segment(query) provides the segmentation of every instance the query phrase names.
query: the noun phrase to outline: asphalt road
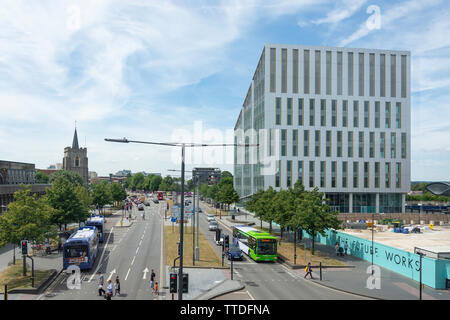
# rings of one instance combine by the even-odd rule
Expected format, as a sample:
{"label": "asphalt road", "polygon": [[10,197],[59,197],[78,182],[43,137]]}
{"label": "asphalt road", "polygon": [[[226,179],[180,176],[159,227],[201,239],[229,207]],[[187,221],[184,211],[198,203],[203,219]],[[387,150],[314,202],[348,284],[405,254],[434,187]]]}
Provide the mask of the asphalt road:
{"label": "asphalt road", "polygon": [[[229,299],[241,299],[270,300],[300,300],[304,299],[319,300],[359,300],[364,298],[358,296],[345,293],[324,287],[303,278],[304,274],[303,270],[293,270],[277,262],[255,262],[244,254],[244,261],[233,261],[234,280],[240,280],[245,284],[246,288],[238,293],[228,295]],[[200,205],[204,213],[200,213],[200,219],[199,224],[200,230],[211,242],[220,255],[223,247],[215,245],[215,232],[208,230],[208,222],[206,217],[207,207],[203,204]],[[216,217],[222,232],[230,236],[230,243],[232,239],[232,231],[220,223],[219,217]],[[226,258],[224,260],[225,265],[230,264]]]}
{"label": "asphalt road", "polygon": [[150,207],[145,207],[145,221],[142,217],[142,211],[137,211],[135,206],[133,213],[138,217],[130,227],[115,227],[116,223],[120,220],[120,216],[110,217],[106,225],[105,242],[100,248],[99,255],[93,268],[87,272],[81,272],[81,289],[69,289],[67,285],[69,275],[64,272],[60,274],[50,287],[38,298],[56,300],[75,300],[79,299],[100,300],[105,298],[98,296],[98,274],[99,270],[104,276],[105,284],[109,278],[113,283],[118,274],[121,285],[121,294],[113,297],[112,300],[149,300],[162,299],[164,295],[157,296],[153,295],[150,285],[150,278],[151,270],[154,269],[161,292],[163,285],[163,277],[160,273],[162,260],[161,235],[161,216],[164,212],[165,202],[157,204],[151,203]]}

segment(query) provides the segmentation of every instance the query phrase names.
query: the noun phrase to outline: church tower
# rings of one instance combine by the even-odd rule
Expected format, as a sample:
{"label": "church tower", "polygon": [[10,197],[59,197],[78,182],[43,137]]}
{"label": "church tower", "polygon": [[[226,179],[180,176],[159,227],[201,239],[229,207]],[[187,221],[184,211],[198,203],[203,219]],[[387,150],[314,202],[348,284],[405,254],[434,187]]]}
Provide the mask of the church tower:
{"label": "church tower", "polygon": [[88,186],[88,167],[87,148],[79,148],[77,133],[76,127],[75,130],[73,140],[72,147],[67,147],[64,149],[63,168],[65,170],[73,171],[79,174],[83,179],[85,185]]}

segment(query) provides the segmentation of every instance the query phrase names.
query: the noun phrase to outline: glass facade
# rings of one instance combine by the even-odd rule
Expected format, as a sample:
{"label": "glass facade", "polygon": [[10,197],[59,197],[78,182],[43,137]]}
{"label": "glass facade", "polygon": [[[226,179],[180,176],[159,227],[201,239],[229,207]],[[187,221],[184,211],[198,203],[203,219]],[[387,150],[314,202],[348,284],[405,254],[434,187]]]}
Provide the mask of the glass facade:
{"label": "glass facade", "polygon": [[281,91],[282,93],[286,93],[287,91],[287,49],[284,49],[284,47],[281,51],[281,55],[282,59],[281,64]]}
{"label": "glass facade", "polygon": [[342,125],[343,127],[347,127],[348,125],[348,101],[346,100],[344,100],[342,104],[343,111],[342,114]]}
{"label": "glass facade", "polygon": [[332,127],[336,127],[337,125],[337,102],[336,100],[332,100],[332,114],[331,123]]}
{"label": "glass facade", "polygon": [[357,101],[353,101],[353,127],[357,128],[359,125],[359,102]]}
{"label": "glass facade", "polygon": [[331,136],[331,131],[327,130],[326,133],[326,157],[331,157],[331,139],[332,141]]}
{"label": "glass facade", "polygon": [[320,118],[321,126],[326,126],[326,101],[325,99],[321,99],[320,102],[321,103],[320,108]]}
{"label": "glass facade", "polygon": [[304,92],[305,94],[309,94],[310,92],[310,50],[304,50],[304,59],[303,63],[304,69]]}
{"label": "glass facade", "polygon": [[358,213],[375,213],[376,211],[376,195],[374,194],[360,193],[354,193],[353,196],[353,212]]}
{"label": "glass facade", "polygon": [[321,161],[320,164],[320,186],[321,188],[325,188],[326,182],[326,165],[325,161]]}
{"label": "glass facade", "polygon": [[395,213],[402,212],[402,195],[399,193],[386,193],[384,194],[380,193],[379,200],[379,207],[380,213]]}
{"label": "glass facade", "polygon": [[345,213],[349,212],[349,194],[337,193],[326,193],[325,196],[329,201],[327,203],[333,211],[335,211]]}
{"label": "glass facade", "polygon": [[287,98],[287,125],[292,125],[293,112],[292,103],[292,98]]}
{"label": "glass facade", "polygon": [[276,125],[281,125],[281,98],[277,97],[276,100]]}
{"label": "glass facade", "polygon": [[299,98],[298,101],[298,124],[299,126],[303,126],[304,112],[304,100],[303,98]]}
{"label": "glass facade", "polygon": [[358,188],[359,184],[359,163],[357,162],[353,162],[353,188]]}
{"label": "glass facade", "polygon": [[315,101],[314,99],[310,99],[309,117],[309,124],[310,126],[314,126],[315,124]]}
{"label": "glass facade", "polygon": [[270,48],[270,92],[275,92],[276,90],[276,48]]}
{"label": "glass facade", "polygon": [[347,59],[348,57],[347,67],[348,77],[347,75],[348,83],[348,94],[349,96],[353,96],[354,80],[354,70],[353,72],[354,67],[353,63],[354,58],[353,56],[353,52],[348,52],[348,54]]}
{"label": "glass facade", "polygon": [[332,80],[332,55],[331,51],[326,51],[326,93],[327,95],[331,95],[332,93],[332,84],[331,86]]}
{"label": "glass facade", "polygon": [[292,89],[293,93],[298,93],[298,61],[299,63],[298,56],[299,50],[297,49],[293,49],[292,54]]}
{"label": "glass facade", "polygon": [[314,161],[309,161],[309,187],[311,188],[315,187],[315,182],[314,184],[315,179],[314,174]]}
{"label": "glass facade", "polygon": [[321,92],[321,54],[320,50],[316,50],[315,53],[315,94],[320,94]]}
{"label": "glass facade", "polygon": [[297,156],[298,154],[298,130],[296,129],[295,128],[292,132],[292,156]]}
{"label": "glass facade", "polygon": [[343,73],[343,59],[342,52],[338,51],[337,54],[337,93],[338,95],[342,95],[342,91]]}
{"label": "glass facade", "polygon": [[365,68],[364,61],[364,53],[359,53],[359,92],[359,96],[364,96],[364,66]]}
{"label": "glass facade", "polygon": [[303,185],[304,185],[303,174],[303,161],[299,160],[301,161],[298,161],[298,179],[302,184]]}
{"label": "glass facade", "polygon": [[309,130],[304,130],[304,155],[305,157],[309,156]]}

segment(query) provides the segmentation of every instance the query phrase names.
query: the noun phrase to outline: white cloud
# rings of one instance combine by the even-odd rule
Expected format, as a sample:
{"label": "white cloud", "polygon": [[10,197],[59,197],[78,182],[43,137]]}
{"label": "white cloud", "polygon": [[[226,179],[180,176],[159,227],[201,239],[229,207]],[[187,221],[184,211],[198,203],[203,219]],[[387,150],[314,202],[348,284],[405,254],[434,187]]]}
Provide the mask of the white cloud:
{"label": "white cloud", "polygon": [[366,0],[344,0],[343,2],[339,2],[336,9],[332,10],[327,13],[326,17],[318,19],[312,21],[312,23],[317,25],[324,24],[336,24],[350,17],[356,13],[366,2]]}

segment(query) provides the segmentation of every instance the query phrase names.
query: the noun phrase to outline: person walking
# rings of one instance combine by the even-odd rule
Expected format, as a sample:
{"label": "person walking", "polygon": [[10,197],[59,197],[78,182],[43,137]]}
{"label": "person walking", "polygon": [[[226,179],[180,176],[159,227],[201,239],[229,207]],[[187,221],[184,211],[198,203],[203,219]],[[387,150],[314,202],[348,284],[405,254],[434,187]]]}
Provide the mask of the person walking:
{"label": "person walking", "polygon": [[155,273],[153,268],[151,271],[151,277],[150,284],[152,289],[154,289],[154,286],[156,274]]}
{"label": "person walking", "polygon": [[101,295],[105,294],[105,290],[103,288],[104,280],[104,276],[100,273],[102,272],[98,272],[99,276],[98,283],[98,288],[99,296],[103,296]]}
{"label": "person walking", "polygon": [[305,279],[308,274],[309,274],[311,279],[313,279],[312,272],[311,262],[308,262],[308,264],[306,268],[305,269],[306,273],[304,277]]}
{"label": "person walking", "polygon": [[345,255],[347,255],[348,247],[348,242],[346,241],[344,245]]}
{"label": "person walking", "polygon": [[159,296],[159,287],[158,282],[155,282],[155,287],[153,291],[153,293]]}
{"label": "person walking", "polygon": [[105,296],[107,300],[111,300],[111,298],[113,294],[113,285],[111,280],[108,280],[108,284],[107,289]]}
{"label": "person walking", "polygon": [[116,279],[115,288],[115,292],[114,296],[115,295],[119,294],[120,296],[120,284],[119,277],[117,274]]}
{"label": "person walking", "polygon": [[337,257],[339,254],[339,244],[337,241],[335,244],[335,249]]}

